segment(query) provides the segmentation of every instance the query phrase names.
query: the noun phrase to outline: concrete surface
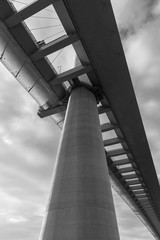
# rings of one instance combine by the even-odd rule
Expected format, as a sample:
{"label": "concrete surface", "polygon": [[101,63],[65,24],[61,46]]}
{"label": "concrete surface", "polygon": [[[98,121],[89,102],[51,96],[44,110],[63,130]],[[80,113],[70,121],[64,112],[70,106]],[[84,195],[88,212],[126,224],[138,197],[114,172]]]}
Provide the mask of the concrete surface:
{"label": "concrete surface", "polygon": [[59,151],[54,172],[53,184],[48,208],[44,225],[42,229],[41,239],[46,240],[119,240],[119,236],[118,232],[116,219],[111,190],[108,172],[99,120],[95,98],[93,94],[83,87],[74,90],[72,91],[68,106],[64,127],[60,144]]}

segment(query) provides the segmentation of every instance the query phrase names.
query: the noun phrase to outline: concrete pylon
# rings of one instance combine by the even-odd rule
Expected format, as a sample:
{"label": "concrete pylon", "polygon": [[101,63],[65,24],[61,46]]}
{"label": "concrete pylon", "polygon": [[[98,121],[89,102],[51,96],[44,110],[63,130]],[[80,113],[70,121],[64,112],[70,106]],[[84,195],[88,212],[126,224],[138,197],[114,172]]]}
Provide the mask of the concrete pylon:
{"label": "concrete pylon", "polygon": [[42,229],[41,240],[119,240],[117,224],[113,202],[107,166],[103,143],[98,114],[95,96],[90,91],[83,87],[78,87],[72,91],[69,101],[63,130],[59,150],[54,172],[53,186],[51,193],[45,221]]}

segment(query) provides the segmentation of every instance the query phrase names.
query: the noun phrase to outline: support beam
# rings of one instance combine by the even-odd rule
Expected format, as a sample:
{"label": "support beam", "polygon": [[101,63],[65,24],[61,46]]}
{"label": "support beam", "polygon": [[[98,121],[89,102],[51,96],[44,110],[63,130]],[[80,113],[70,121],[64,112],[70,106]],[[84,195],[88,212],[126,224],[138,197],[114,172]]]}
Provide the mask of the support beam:
{"label": "support beam", "polygon": [[55,106],[57,107],[50,108],[46,110],[42,109],[39,109],[38,111],[38,115],[41,119],[42,118],[56,114],[62,112],[66,110],[66,107],[64,106]]}
{"label": "support beam", "polygon": [[147,208],[152,210],[153,212],[153,206],[148,203],[149,204],[143,204],[143,206],[146,210]]}
{"label": "support beam", "polygon": [[110,139],[104,140],[103,143],[104,141],[104,146],[108,146],[118,144],[123,142],[124,141],[119,138],[112,138]]}
{"label": "support beam", "polygon": [[119,240],[119,237],[111,189],[105,154],[98,116],[96,100],[93,94],[83,87],[72,90],[67,109],[62,136],[60,143],[59,152],[55,165],[52,191],[50,197],[50,202],[48,206],[46,220],[42,231],[41,240],[60,240],[64,239],[69,240],[87,239],[106,240]]}
{"label": "support beam", "polygon": [[149,202],[149,197],[146,195],[136,195],[136,197],[139,201],[139,199],[148,200]]}
{"label": "support beam", "polygon": [[72,79],[82,75],[85,74],[86,74],[92,71],[92,70],[91,66],[83,66],[81,65],[65,72],[60,74],[50,82],[51,86],[53,86],[61,84],[66,81],[68,81]]}
{"label": "support beam", "polygon": [[44,45],[34,53],[30,56],[33,61],[36,61],[46,56],[63,48],[79,40],[78,36],[76,35],[78,34],[74,34],[69,36],[66,35],[59,38],[50,42],[49,43]]}
{"label": "support beam", "polygon": [[125,173],[134,171],[133,167],[128,167],[119,169],[118,168],[118,172],[121,173]]}
{"label": "support beam", "polygon": [[[142,187],[138,189],[132,189],[132,190],[136,196],[141,195],[147,195],[146,189]],[[133,188],[133,187],[134,186],[130,187]]]}
{"label": "support beam", "polygon": [[110,107],[106,106],[102,106],[98,107],[98,113],[101,114],[106,113],[111,111]]}
{"label": "support beam", "polygon": [[115,149],[117,150],[108,151],[107,154],[108,157],[112,157],[121,155],[126,154],[127,154],[127,151],[123,149]]}
{"label": "support beam", "polygon": [[134,173],[131,174],[123,176],[124,179],[134,179],[139,177]]}
{"label": "support beam", "polygon": [[101,125],[101,131],[104,132],[110,131],[118,128],[118,126],[110,123],[105,123]]}
{"label": "support beam", "polygon": [[[143,186],[141,185],[138,185],[134,186],[130,186],[130,189],[133,190],[142,190],[143,192]],[[140,193],[135,191],[134,191],[134,193]]]}
{"label": "support beam", "polygon": [[[154,216],[155,216],[155,212],[152,207],[148,206],[149,207],[144,207],[144,210],[147,211],[147,214]],[[153,214],[154,215],[152,215],[152,214]]]}
{"label": "support beam", "polygon": [[134,180],[128,181],[127,180],[127,185],[132,186],[130,185],[140,184],[140,183],[139,179]]}
{"label": "support beam", "polygon": [[143,205],[144,204],[148,204],[146,203],[151,204],[153,203],[147,199],[143,200],[145,199],[139,199],[139,202]]}
{"label": "support beam", "polygon": [[153,207],[149,202],[141,205],[145,208],[149,207],[153,209]]}
{"label": "support beam", "polygon": [[5,20],[5,24],[10,28],[11,28],[22,22],[24,20],[35,14],[48,6],[52,3],[53,3],[54,0],[38,0],[30,4],[26,7],[12,15],[8,18]]}
{"label": "support beam", "polygon": [[142,189],[143,190],[138,191],[140,192],[135,192],[133,189],[133,193],[134,193],[136,197],[141,196],[147,196],[146,191]]}
{"label": "support beam", "polygon": [[117,166],[118,165],[122,165],[126,164],[131,163],[131,160],[127,158],[125,159],[124,159],[113,161],[113,165]]}
{"label": "support beam", "polygon": [[[140,199],[144,200],[142,199],[146,197],[145,192],[144,190],[144,195],[142,192],[141,195],[135,194],[135,191],[134,194],[138,201],[142,200]],[[148,200],[147,201],[148,203]]]}

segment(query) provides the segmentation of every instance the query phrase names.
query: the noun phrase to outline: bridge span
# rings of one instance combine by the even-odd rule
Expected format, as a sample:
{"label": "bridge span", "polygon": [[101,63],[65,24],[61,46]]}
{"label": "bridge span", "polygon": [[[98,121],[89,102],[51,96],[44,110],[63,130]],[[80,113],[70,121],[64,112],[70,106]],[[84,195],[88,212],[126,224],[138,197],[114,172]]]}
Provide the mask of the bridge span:
{"label": "bridge span", "polygon": [[[64,120],[69,97],[71,90],[87,83],[87,87],[96,97],[99,116],[103,114],[105,121],[101,126],[101,131],[103,135],[108,134],[109,137],[103,141],[106,160],[108,165],[111,182],[113,187],[148,228],[156,239],[160,239],[160,190],[158,181],[142,121],[124,54],[117,27],[111,5],[109,0],[98,1],[88,0],[38,0],[18,11],[16,10],[11,2],[6,0],[0,0],[0,49],[1,61],[6,67],[35,100],[39,105],[39,109],[38,114],[41,118],[51,116],[59,127],[63,128]],[[65,30],[66,34],[48,43],[42,42],[37,42],[30,30],[25,24],[25,20],[52,4]],[[59,74],[56,71],[46,56],[61,49],[69,45],[72,45],[77,55],[77,64],[74,68]]]}

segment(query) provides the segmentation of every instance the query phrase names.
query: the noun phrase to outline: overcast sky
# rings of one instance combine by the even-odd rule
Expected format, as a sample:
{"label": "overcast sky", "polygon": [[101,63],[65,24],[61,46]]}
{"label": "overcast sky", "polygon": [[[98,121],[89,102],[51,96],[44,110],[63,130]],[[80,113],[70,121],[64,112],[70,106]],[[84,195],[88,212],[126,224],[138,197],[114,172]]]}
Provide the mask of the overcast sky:
{"label": "overcast sky", "polygon": [[[57,148],[60,137],[60,131],[49,118],[41,120],[37,116],[37,112],[38,106],[19,84],[8,72],[1,64],[0,71],[1,76],[0,87],[0,169],[0,238],[7,240],[38,240],[43,217],[50,187],[51,177],[56,156]],[[160,146],[159,142],[160,136],[160,40],[160,1],[148,0],[112,0],[115,13],[122,39],[126,57],[136,94],[150,146],[158,177],[160,178]],[[131,211],[125,203],[114,193],[114,197],[119,228],[120,236],[122,240],[152,240],[153,238],[149,232]]]}

